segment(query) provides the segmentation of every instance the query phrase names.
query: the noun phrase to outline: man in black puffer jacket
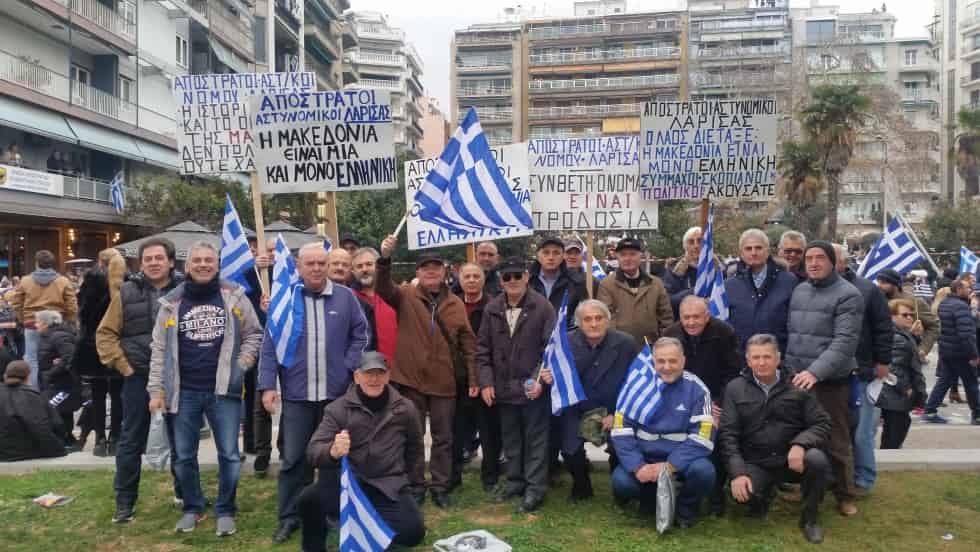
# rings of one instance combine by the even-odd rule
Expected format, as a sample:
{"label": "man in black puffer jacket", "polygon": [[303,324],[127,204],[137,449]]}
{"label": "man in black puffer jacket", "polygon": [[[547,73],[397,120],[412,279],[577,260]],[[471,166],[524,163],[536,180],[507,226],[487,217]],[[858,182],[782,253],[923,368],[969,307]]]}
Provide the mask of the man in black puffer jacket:
{"label": "man in black puffer jacket", "polygon": [[72,369],[76,337],[76,332],[72,326],[64,323],[60,312],[52,310],[45,310],[35,313],[35,319],[39,335],[38,356],[39,378],[42,396],[57,410],[62,419],[62,438],[66,447],[78,451],[77,442],[72,433],[74,412],[81,406],[80,384]]}

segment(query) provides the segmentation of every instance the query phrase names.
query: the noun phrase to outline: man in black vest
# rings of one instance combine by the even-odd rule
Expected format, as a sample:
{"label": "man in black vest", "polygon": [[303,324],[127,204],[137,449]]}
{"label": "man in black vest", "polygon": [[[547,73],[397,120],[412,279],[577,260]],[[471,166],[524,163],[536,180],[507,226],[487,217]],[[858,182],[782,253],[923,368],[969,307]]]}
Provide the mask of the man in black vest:
{"label": "man in black vest", "polygon": [[[113,297],[96,333],[96,346],[101,362],[106,366],[118,370],[124,378],[121,396],[123,404],[123,423],[116,458],[116,472],[114,480],[116,495],[116,512],[112,519],[114,523],[124,523],[133,520],[140,479],[142,458],[150,426],[149,397],[146,390],[149,368],[152,332],[159,306],[158,299],[174,288],[178,282],[174,280],[175,246],[167,239],[149,239],[141,244],[139,251],[141,266],[141,276],[123,284],[119,294]],[[172,441],[172,431],[168,422],[168,433]]]}

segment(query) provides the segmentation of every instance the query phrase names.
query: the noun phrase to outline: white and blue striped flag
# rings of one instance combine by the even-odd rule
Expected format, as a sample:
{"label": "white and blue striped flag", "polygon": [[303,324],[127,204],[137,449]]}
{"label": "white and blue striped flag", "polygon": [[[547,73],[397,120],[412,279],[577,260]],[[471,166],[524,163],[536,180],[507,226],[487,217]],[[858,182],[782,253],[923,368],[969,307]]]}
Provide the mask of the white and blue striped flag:
{"label": "white and blue striped flag", "polygon": [[325,236],[324,235],[323,240],[324,249],[329,252],[333,247],[333,245],[329,237]]}
{"label": "white and blue striped flag", "polygon": [[960,253],[960,258],[959,273],[961,274],[965,273],[976,274],[979,266],[980,268],[980,257],[964,246],[961,246]]}
{"label": "white and blue striped flag", "polygon": [[616,406],[616,415],[624,417],[642,425],[649,425],[660,404],[662,391],[665,384],[655,369],[651,348],[648,343],[638,354],[629,367],[627,379],[618,396]]}
{"label": "white and blue striped flag", "polygon": [[[602,281],[607,275],[607,274],[597,259],[593,256],[591,256],[591,272],[595,281]],[[590,270],[588,263],[585,257],[590,256],[587,248],[583,248],[583,255],[582,266],[583,272]]]}
{"label": "white and blue striped flag", "polygon": [[565,291],[554,327],[543,355],[542,366],[550,369],[554,380],[551,386],[551,406],[553,414],[557,414],[563,409],[586,399],[585,393],[578,375],[567,332],[568,291]]}
{"label": "white and blue striped flag", "polygon": [[727,322],[729,316],[729,304],[724,284],[724,277],[718,264],[715,260],[713,245],[713,206],[711,206],[700,252],[695,287],[695,295],[708,299],[710,315]]}
{"label": "white and blue striped flag", "polygon": [[527,230],[533,227],[530,216],[513,192],[507,180],[501,173],[481,126],[475,109],[470,108],[413,200],[420,206],[419,219],[454,232],[468,233],[486,230],[512,229]]}
{"label": "white and blue striped flag", "polygon": [[340,530],[339,547],[341,552],[383,552],[391,543],[395,533],[380,516],[359,486],[349,464],[347,456],[341,458]]}
{"label": "white and blue striped flag", "polygon": [[226,194],[226,203],[222,230],[220,256],[220,278],[236,282],[245,287],[246,291],[250,291],[250,287],[245,277],[247,271],[254,270],[255,264],[254,257],[249,247],[248,241],[236,210],[230,196]]}
{"label": "white and blue striped flag", "polygon": [[125,196],[124,189],[123,172],[120,170],[110,183],[110,197],[114,208],[117,214],[122,214],[125,209]]}
{"label": "white and blue striped flag", "polygon": [[290,251],[281,234],[278,234],[274,256],[273,276],[267,322],[267,330],[270,338],[274,341],[277,360],[280,365],[288,367],[294,365],[297,345],[303,330],[305,307],[301,295],[299,275]]}
{"label": "white and blue striped flag", "polygon": [[859,268],[858,274],[870,280],[874,280],[875,276],[884,269],[891,268],[903,275],[910,271],[926,259],[926,254],[919,248],[910,231],[901,221],[897,215],[889,223],[884,232],[875,243]]}

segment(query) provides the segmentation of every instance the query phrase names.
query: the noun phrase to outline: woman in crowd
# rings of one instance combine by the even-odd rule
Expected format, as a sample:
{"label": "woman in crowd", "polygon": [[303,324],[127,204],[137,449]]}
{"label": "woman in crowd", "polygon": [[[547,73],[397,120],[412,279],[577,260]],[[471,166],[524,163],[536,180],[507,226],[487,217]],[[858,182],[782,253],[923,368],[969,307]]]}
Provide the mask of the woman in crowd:
{"label": "woman in crowd", "polygon": [[910,332],[915,320],[915,304],[909,299],[893,299],[889,304],[895,329],[892,358],[890,371],[894,378],[893,384],[887,381],[883,385],[877,404],[881,411],[883,426],[880,449],[897,449],[901,447],[907,435],[911,421],[910,413],[913,408],[923,403],[925,398],[925,383],[921,368],[921,363],[918,353],[918,341]]}

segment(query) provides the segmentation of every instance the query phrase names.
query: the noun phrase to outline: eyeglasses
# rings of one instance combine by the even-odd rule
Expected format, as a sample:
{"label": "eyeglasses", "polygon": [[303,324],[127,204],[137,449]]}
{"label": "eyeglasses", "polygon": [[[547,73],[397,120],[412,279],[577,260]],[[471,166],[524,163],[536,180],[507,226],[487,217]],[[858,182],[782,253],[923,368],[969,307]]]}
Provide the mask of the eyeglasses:
{"label": "eyeglasses", "polygon": [[907,319],[912,319],[916,316],[913,313],[909,312],[906,312],[898,314],[898,316]]}
{"label": "eyeglasses", "polygon": [[501,275],[501,280],[504,282],[509,282],[512,280],[519,281],[523,279],[523,273],[505,273]]}
{"label": "eyeglasses", "polygon": [[785,254],[802,255],[804,250],[800,249],[783,249],[782,251],[784,255]]}

